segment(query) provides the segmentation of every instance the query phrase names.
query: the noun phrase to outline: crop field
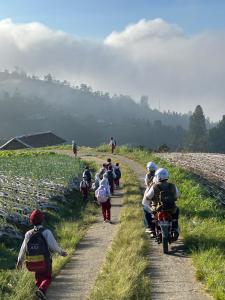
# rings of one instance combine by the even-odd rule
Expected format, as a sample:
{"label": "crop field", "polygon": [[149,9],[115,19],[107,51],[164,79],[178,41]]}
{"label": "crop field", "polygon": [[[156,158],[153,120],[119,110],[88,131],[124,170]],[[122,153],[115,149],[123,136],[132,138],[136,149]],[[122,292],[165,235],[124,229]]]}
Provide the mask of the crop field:
{"label": "crop field", "polygon": [[[64,258],[56,255],[54,258],[53,269],[55,275],[71,257],[78,242],[84,235],[87,229],[95,220],[98,210],[92,203],[83,203],[79,190],[79,179],[85,163],[76,158],[58,154],[50,151],[36,151],[26,150],[24,151],[5,151],[0,152],[0,259],[0,299],[11,300],[33,299],[34,282],[32,274],[24,268],[19,272],[15,270],[15,266],[19,249],[25,232],[31,228],[29,224],[29,214],[33,209],[38,208],[44,211],[46,216],[45,225],[52,230],[60,245],[67,250],[68,256]],[[95,170],[96,165],[89,163]]]}
{"label": "crop field", "polygon": [[210,194],[216,198],[225,205],[225,154],[219,154],[197,153],[177,153],[161,153],[155,154],[159,157],[166,160],[171,163],[181,167],[194,173],[200,176],[200,179]]}
{"label": "crop field", "polygon": [[71,161],[69,157],[57,155],[51,152],[30,152],[32,151],[17,152],[5,151],[0,153],[0,163],[1,167],[0,174],[0,243],[10,245],[23,239],[23,234],[29,227],[29,215],[32,210],[36,208],[56,212],[60,211],[60,206],[66,203],[67,199],[66,196],[73,188],[78,189],[79,185],[78,176],[80,169],[80,160]]}

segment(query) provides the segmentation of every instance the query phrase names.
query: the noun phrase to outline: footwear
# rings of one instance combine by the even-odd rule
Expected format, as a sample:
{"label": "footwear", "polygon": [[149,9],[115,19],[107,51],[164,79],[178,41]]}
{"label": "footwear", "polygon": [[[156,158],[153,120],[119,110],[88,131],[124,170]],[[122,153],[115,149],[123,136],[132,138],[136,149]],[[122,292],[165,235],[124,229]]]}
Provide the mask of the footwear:
{"label": "footwear", "polygon": [[146,228],[145,231],[147,233],[151,233],[151,232],[150,228]]}
{"label": "footwear", "polygon": [[151,238],[155,238],[156,237],[156,233],[154,231],[150,231],[150,236]]}
{"label": "footwear", "polygon": [[38,298],[43,300],[47,300],[47,298],[42,290],[38,289],[35,293]]}

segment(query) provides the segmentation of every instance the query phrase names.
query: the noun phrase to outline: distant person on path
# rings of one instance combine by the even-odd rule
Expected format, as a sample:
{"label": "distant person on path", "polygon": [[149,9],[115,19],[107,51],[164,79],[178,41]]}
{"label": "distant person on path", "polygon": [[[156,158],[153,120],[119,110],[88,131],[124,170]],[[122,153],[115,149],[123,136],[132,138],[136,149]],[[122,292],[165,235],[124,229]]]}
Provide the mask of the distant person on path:
{"label": "distant person on path", "polygon": [[90,189],[92,185],[92,175],[90,170],[88,166],[86,166],[84,172],[83,173],[83,177],[86,176],[86,179],[88,183]]}
{"label": "distant person on path", "polygon": [[114,181],[116,188],[119,188],[120,184],[121,172],[119,165],[119,163],[116,163],[115,167],[114,168],[115,177]]}
{"label": "distant person on path", "polygon": [[114,154],[117,144],[113,137],[111,137],[110,140],[109,145],[111,148],[111,153]]}
{"label": "distant person on path", "polygon": [[84,175],[83,174],[83,178],[81,182],[80,183],[80,192],[81,192],[83,197],[83,201],[87,201],[88,198],[89,184],[87,181],[87,177]]}
{"label": "distant person on path", "polygon": [[103,180],[100,181],[100,185],[98,189],[95,192],[95,196],[97,199],[102,208],[102,213],[104,222],[108,222],[111,223],[111,211],[110,194],[110,190],[107,177],[107,173],[103,175]]}
{"label": "distant person on path", "polygon": [[77,145],[73,139],[72,144],[72,150],[76,158],[77,154]]}
{"label": "distant person on path", "polygon": [[52,262],[51,253],[57,253],[62,256],[67,256],[67,253],[59,247],[52,233],[49,229],[45,229],[42,225],[44,218],[44,214],[39,210],[34,210],[30,216],[30,223],[35,227],[27,232],[26,231],[25,237],[20,250],[16,267],[17,269],[21,269],[24,260],[29,271],[35,272],[35,283],[38,288],[35,293],[38,298],[46,300],[46,293],[51,283],[52,279]]}

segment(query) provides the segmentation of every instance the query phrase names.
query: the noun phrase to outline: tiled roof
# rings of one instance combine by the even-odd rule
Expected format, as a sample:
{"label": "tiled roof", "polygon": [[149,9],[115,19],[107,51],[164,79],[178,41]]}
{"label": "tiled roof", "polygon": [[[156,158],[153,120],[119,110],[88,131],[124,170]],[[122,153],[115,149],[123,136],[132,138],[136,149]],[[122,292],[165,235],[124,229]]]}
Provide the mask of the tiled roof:
{"label": "tiled roof", "polygon": [[35,134],[28,135],[24,135],[15,137],[7,142],[2,146],[1,145],[0,149],[4,150],[9,149],[33,148],[58,145],[66,142],[65,140],[55,135],[54,133],[50,132],[44,132]]}

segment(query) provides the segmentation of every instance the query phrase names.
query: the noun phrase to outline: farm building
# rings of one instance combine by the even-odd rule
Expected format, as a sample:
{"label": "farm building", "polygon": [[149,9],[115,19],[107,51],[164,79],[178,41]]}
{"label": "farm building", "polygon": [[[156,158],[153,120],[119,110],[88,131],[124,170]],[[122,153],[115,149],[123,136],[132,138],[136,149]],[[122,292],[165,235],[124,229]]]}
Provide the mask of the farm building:
{"label": "farm building", "polygon": [[36,148],[49,146],[53,146],[65,143],[66,141],[63,139],[55,135],[54,133],[50,132],[41,132],[43,133],[39,133],[28,135],[24,135],[15,137],[6,142],[5,144],[0,147],[0,150],[13,150],[29,148]]}

